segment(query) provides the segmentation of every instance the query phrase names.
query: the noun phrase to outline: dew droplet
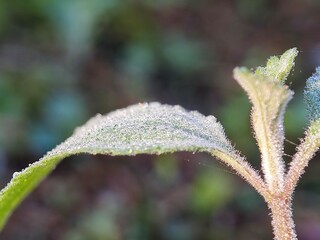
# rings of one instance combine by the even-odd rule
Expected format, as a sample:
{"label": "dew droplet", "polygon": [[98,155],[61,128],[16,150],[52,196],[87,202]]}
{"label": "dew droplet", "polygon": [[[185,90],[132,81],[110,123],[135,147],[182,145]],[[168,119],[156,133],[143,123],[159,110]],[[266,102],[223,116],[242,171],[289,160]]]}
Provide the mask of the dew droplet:
{"label": "dew droplet", "polygon": [[13,174],[13,178],[18,177],[20,174],[20,172],[14,172]]}

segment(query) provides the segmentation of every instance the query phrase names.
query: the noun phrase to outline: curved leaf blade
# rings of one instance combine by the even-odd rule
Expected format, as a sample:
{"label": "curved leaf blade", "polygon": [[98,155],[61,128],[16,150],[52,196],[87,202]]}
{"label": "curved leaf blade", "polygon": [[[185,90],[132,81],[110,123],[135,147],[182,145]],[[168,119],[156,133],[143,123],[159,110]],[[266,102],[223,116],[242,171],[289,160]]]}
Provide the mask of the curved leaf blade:
{"label": "curved leaf blade", "polygon": [[305,132],[305,136],[298,147],[296,153],[291,161],[289,170],[287,174],[286,188],[289,195],[293,192],[300,178],[303,173],[309,162],[315,154],[320,148],[320,67],[317,67],[315,73],[311,77],[307,79],[306,86],[304,92],[304,97],[307,107],[308,117],[310,122],[309,126]]}
{"label": "curved leaf blade", "polygon": [[298,53],[297,49],[294,48],[287,51],[279,58],[274,56],[268,60],[266,67],[259,67],[254,73],[245,68],[236,68],[234,71],[234,77],[241,86],[247,93],[253,105],[251,119],[255,135],[262,157],[262,167],[269,189],[275,192],[282,192],[284,185],[284,180],[285,166],[283,158],[283,148],[284,136],[283,119],[285,110],[288,103],[292,98],[293,93],[284,83],[294,64],[294,60]]}
{"label": "curved leaf blade", "polygon": [[135,155],[141,153],[157,154],[185,150],[193,151],[208,149],[215,149],[228,152],[233,149],[230,143],[226,138],[222,127],[213,116],[205,117],[197,112],[188,112],[179,106],[173,106],[163,105],[156,103],[134,105],[127,108],[115,111],[105,116],[98,115],[87,122],[84,126],[77,129],[72,137],[71,137],[53,151],[48,153],[48,155],[55,155],[61,153],[68,152],[74,154],[80,152],[88,152],[93,154],[100,153],[114,155]]}
{"label": "curved leaf blade", "polygon": [[305,89],[304,94],[304,98],[307,105],[308,116],[310,121],[314,121],[318,119],[320,119],[320,66],[316,68],[316,72],[309,78],[307,80]]}
{"label": "curved leaf blade", "polygon": [[289,170],[286,177],[286,186],[285,188],[288,195],[292,194],[300,178],[305,171],[305,168],[308,166],[309,162],[314,156],[320,147],[320,119],[312,121],[310,125],[305,132],[305,137],[297,147],[297,151],[294,155],[290,164]]}
{"label": "curved leaf blade", "polygon": [[159,154],[180,151],[206,151],[219,158],[225,163],[233,168],[245,179],[254,186],[263,196],[264,192],[263,182],[259,176],[239,154],[234,149],[226,137],[222,127],[213,116],[206,117],[197,112],[189,112],[178,106],[162,105],[158,103],[153,103],[149,104],[140,104],[112,112],[104,116],[98,115],[90,120],[83,126],[75,130],[73,135],[42,158],[19,173],[15,173],[11,181],[0,193],[0,229],[3,227],[7,219],[20,202],[48,175],[63,158],[75,154],[82,153],[99,154],[122,155],[134,155],[142,153],[153,154]]}

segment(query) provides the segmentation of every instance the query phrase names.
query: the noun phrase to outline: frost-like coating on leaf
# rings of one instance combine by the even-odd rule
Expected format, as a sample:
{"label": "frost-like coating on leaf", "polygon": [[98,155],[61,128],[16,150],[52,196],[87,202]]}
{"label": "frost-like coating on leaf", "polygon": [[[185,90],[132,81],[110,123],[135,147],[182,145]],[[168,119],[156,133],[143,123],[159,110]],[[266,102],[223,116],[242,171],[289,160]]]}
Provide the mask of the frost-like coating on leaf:
{"label": "frost-like coating on leaf", "polygon": [[13,180],[0,192],[0,229],[2,228],[7,218],[14,209],[25,197],[28,193],[34,189],[45,176],[49,174],[62,159],[73,154],[82,153],[120,155],[133,155],[142,153],[157,154],[179,151],[206,151],[217,157],[226,164],[231,166],[245,179],[254,186],[262,195],[264,190],[262,180],[243,158],[239,156],[225,136],[222,126],[216,121],[215,117],[211,116],[206,117],[197,112],[189,112],[178,106],[161,105],[157,103],[133,105],[127,108],[115,111],[104,116],[98,115],[87,122],[84,126],[77,128],[75,132],[71,137],[51,151],[47,155],[24,170],[13,175]]}
{"label": "frost-like coating on leaf", "polygon": [[283,84],[291,69],[294,64],[294,57],[298,54],[296,49],[287,50],[280,58],[275,57],[271,57],[268,62],[266,67],[260,67],[254,74],[245,68],[236,68],[234,71],[234,77],[247,93],[253,105],[251,118],[252,124],[262,157],[262,167],[266,181],[270,189],[274,191],[282,191],[284,183],[284,162],[282,158],[283,152],[283,143],[284,139],[283,120],[285,109],[289,101],[292,99],[293,93],[287,86]]}
{"label": "frost-like coating on leaf", "polygon": [[320,119],[320,67],[317,67],[315,72],[308,80],[307,78],[306,87],[304,92],[304,96],[306,104],[307,104],[308,118],[312,121],[319,119]]}
{"label": "frost-like coating on leaf", "polygon": [[258,67],[254,74],[265,77],[271,80],[271,81],[283,83],[285,82],[290,72],[294,65],[294,61],[297,55],[298,55],[298,50],[295,48],[293,48],[288,50],[279,58],[275,56],[270,57],[267,62],[266,67]]}
{"label": "frost-like coating on leaf", "polygon": [[304,172],[304,169],[308,166],[309,162],[319,149],[320,145],[320,118],[312,121],[310,125],[307,129],[305,133],[305,137],[304,138],[297,148],[297,152],[294,155],[290,163],[290,167],[286,179],[286,191],[290,194],[292,194],[297,184],[299,179]]}
{"label": "frost-like coating on leaf", "polygon": [[304,98],[307,105],[308,115],[310,122],[309,126],[305,133],[305,137],[297,148],[297,151],[293,158],[292,162],[290,164],[290,168],[287,175],[287,181],[286,185],[289,193],[292,193],[297,184],[299,179],[303,173],[308,164],[311,159],[319,149],[320,145],[320,67],[317,67],[315,72],[308,80],[307,78],[306,87],[304,93]]}
{"label": "frost-like coating on leaf", "polygon": [[228,152],[232,150],[232,147],[226,138],[222,127],[213,116],[205,117],[197,112],[188,112],[179,106],[175,106],[161,105],[157,103],[132,105],[125,109],[115,111],[105,116],[98,115],[90,120],[83,126],[77,129],[72,137],[52,151],[47,155],[58,155],[67,151],[70,153],[84,152],[97,153],[102,153],[114,155],[134,155],[140,153],[151,153],[158,154],[180,150],[195,150],[215,149]]}

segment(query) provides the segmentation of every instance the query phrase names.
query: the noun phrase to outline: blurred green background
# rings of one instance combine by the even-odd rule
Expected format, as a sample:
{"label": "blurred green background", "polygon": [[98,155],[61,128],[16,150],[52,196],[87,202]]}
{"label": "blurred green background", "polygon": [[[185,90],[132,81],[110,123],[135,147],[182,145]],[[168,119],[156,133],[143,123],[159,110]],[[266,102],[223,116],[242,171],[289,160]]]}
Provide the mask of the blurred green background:
{"label": "blurred green background", "polygon": [[[235,66],[244,65],[252,68],[264,64],[268,56],[280,54],[290,47],[297,47],[300,51],[294,72],[290,75],[289,84],[296,93],[286,115],[286,136],[288,140],[298,143],[306,126],[305,109],[302,99],[303,87],[306,79],[320,63],[320,0],[254,0],[158,0],[1,0],[0,5],[0,184],[3,188],[14,173],[35,161],[71,134],[74,128],[84,123],[89,117],[139,102],[154,101],[171,104],[178,104],[190,110],[198,110],[205,115],[214,114],[224,126],[229,137],[256,168],[260,168],[258,151],[251,133],[249,116],[250,106],[244,93],[232,78],[232,70]],[[10,219],[0,238],[7,240],[128,240],[176,240],[273,239],[267,208],[260,197],[245,183],[231,171],[204,154],[177,153],[161,156],[116,157],[80,155],[66,160],[27,198]],[[301,181],[295,195],[294,214],[300,240],[320,240],[320,164],[314,160]],[[285,153],[291,155],[294,151],[295,145],[287,143]]]}

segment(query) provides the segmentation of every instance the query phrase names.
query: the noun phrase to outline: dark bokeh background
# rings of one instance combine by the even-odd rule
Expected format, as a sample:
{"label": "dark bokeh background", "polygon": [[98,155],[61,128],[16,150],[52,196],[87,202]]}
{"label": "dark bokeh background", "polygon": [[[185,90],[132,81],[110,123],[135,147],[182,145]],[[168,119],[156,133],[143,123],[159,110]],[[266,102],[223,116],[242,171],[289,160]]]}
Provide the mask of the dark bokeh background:
{"label": "dark bokeh background", "polygon": [[[23,1],[1,0],[0,5],[0,186],[4,187],[14,172],[20,170],[38,159],[49,150],[72,134],[73,129],[98,112],[103,113],[138,102],[153,101],[180,105],[191,110],[198,110],[202,113],[215,115],[224,126],[229,137],[256,168],[260,168],[258,150],[252,137],[249,121],[250,106],[244,93],[232,78],[232,69],[239,65],[255,67],[264,63],[268,56],[277,55],[292,47],[297,47],[300,51],[294,72],[290,75],[289,84],[296,91],[295,99],[290,103],[286,118],[286,138],[298,144],[306,126],[305,111],[302,99],[302,93],[305,80],[320,63],[320,0],[314,0],[233,0],[89,0],[33,0]],[[241,240],[272,239],[272,232],[267,209],[261,198],[245,183],[226,168],[204,154],[179,153],[161,156],[114,157],[81,155],[67,159],[27,198],[10,219],[0,238],[8,240],[85,240],[123,240],[186,240],[237,239]],[[294,214],[300,240],[320,240],[320,164],[314,159],[295,193]],[[286,154],[293,154],[293,144],[286,144]]]}

